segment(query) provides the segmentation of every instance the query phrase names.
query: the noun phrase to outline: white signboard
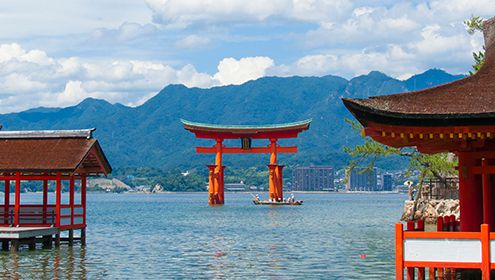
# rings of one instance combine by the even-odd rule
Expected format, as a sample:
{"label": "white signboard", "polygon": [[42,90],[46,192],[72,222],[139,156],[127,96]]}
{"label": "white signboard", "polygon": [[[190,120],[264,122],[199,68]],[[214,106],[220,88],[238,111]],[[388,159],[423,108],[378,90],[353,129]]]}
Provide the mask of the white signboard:
{"label": "white signboard", "polygon": [[[465,239],[406,239],[404,242],[404,261],[433,262],[445,262],[468,263],[481,263],[482,259],[481,240]],[[493,250],[495,249],[495,245],[492,241],[491,245]],[[494,258],[492,255],[492,262]]]}

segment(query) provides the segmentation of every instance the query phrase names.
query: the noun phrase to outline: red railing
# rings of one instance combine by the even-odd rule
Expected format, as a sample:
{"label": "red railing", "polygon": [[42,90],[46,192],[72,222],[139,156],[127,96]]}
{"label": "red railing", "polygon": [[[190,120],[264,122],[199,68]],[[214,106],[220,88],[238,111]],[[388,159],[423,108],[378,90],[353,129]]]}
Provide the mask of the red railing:
{"label": "red railing", "polygon": [[[48,205],[37,205],[31,204],[27,205],[25,204],[19,206],[18,226],[57,226],[61,229],[71,229],[85,227],[85,210],[83,205],[74,205],[72,208],[71,205],[60,205],[60,214],[57,220],[57,206],[52,204]],[[10,205],[7,212],[5,212],[6,208],[4,205],[0,205],[0,215],[3,219],[0,218],[0,226],[14,226],[15,216],[15,209],[14,205]]]}
{"label": "red railing", "polygon": [[409,222],[407,226],[408,230],[404,231],[402,224],[396,224],[396,279],[404,280],[404,268],[406,268],[406,275],[407,279],[414,279],[417,270],[417,280],[425,279],[425,268],[428,268],[428,279],[455,279],[456,272],[455,269],[480,269],[483,275],[483,279],[489,279],[490,268],[495,268],[495,255],[491,258],[490,252],[495,246],[495,233],[490,233],[487,225],[481,225],[481,232],[455,232],[459,227],[459,222],[455,220],[455,217],[450,216],[448,217],[439,217],[437,224],[438,232],[422,232],[422,222],[417,224]]}

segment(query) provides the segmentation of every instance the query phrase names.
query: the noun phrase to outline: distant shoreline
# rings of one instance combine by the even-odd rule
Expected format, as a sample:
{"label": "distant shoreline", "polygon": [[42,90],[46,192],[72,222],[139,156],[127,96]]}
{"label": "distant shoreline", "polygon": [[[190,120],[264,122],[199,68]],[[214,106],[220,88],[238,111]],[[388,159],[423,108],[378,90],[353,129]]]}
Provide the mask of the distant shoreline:
{"label": "distant shoreline", "polygon": [[[284,193],[305,194],[326,194],[330,195],[335,194],[356,195],[363,194],[377,194],[381,195],[396,194],[400,194],[400,192],[384,191],[360,191],[342,192],[338,192],[332,191],[334,192],[320,191],[293,191],[291,192],[286,192]],[[207,194],[207,191],[181,191],[177,192],[168,191],[164,192],[159,192],[155,193],[147,192],[123,192],[118,194],[142,195],[169,194]],[[253,192],[243,191],[245,192],[239,191],[231,192],[225,191],[225,193],[232,194],[261,194],[268,193],[265,191],[251,191]],[[113,194],[117,192],[108,192],[92,191],[88,191],[88,193],[98,193]]]}

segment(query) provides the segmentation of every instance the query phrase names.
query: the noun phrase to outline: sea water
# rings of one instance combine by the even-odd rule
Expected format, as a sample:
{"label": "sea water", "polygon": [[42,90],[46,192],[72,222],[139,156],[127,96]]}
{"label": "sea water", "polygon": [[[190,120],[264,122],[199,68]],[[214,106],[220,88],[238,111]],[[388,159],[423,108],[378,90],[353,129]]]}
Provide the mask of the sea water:
{"label": "sea water", "polygon": [[[394,279],[394,224],[399,220],[406,196],[399,194],[299,194],[295,198],[305,200],[303,206],[267,206],[253,205],[250,194],[225,194],[226,205],[214,207],[207,206],[207,193],[151,194],[105,194],[89,193],[87,205],[87,247],[81,247],[77,242],[72,248],[64,244],[59,248],[30,251],[24,249],[17,253],[0,252],[0,278],[5,279],[187,279]],[[40,194],[23,194],[21,201],[36,202],[41,200]]]}

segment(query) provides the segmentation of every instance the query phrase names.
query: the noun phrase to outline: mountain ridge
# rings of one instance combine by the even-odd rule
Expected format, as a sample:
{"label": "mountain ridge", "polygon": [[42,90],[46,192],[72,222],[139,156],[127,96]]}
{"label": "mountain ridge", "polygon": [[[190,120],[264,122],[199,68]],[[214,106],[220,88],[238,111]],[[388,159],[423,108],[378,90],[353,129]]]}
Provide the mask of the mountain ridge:
{"label": "mountain ridge", "polygon": [[[196,155],[194,149],[195,145],[212,144],[207,141],[195,139],[193,135],[183,129],[180,122],[180,118],[199,122],[225,124],[259,124],[292,122],[312,118],[313,122],[310,130],[300,135],[299,139],[283,141],[284,143],[298,145],[301,153],[294,155],[282,155],[281,160],[296,164],[322,164],[338,166],[344,165],[348,159],[341,146],[359,144],[360,138],[343,119],[351,117],[342,104],[341,97],[364,98],[370,96],[403,92],[462,78],[462,75],[452,75],[437,69],[432,69],[403,81],[392,78],[380,72],[376,71],[347,80],[341,77],[330,75],[319,77],[265,77],[242,84],[208,88],[188,88],[182,85],[168,85],[140,106],[130,107],[118,103],[112,104],[102,99],[88,98],[76,105],[63,108],[35,108],[16,113],[0,114],[0,122],[6,130],[31,129],[72,129],[96,127],[95,135],[99,140],[113,167],[140,166],[160,167],[165,169],[178,168],[193,168],[212,162],[211,158],[204,155]],[[258,156],[228,157],[225,162],[240,166],[264,163]]]}

